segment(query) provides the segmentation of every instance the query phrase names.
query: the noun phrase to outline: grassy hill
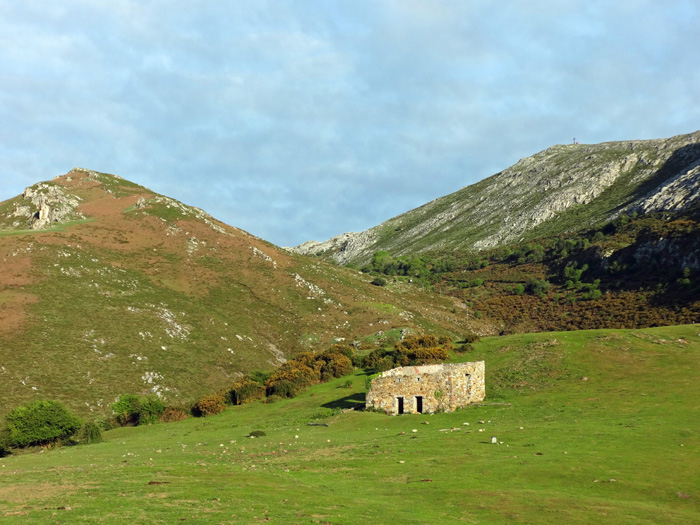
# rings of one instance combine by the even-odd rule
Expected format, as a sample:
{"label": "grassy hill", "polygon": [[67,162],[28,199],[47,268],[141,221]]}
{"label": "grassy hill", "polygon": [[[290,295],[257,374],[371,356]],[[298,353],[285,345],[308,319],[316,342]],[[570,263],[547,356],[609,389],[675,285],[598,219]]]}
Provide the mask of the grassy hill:
{"label": "grassy hill", "polygon": [[[358,372],[351,388],[343,388],[344,379],[313,387],[297,398],[270,404],[256,403],[228,409],[219,416],[145,427],[123,428],[106,432],[104,443],[0,459],[0,517],[26,522],[191,523],[351,523],[366,522],[444,523],[465,522],[508,523],[696,523],[700,521],[700,385],[696,378],[700,362],[700,328],[694,325],[640,330],[610,330],[518,335],[483,339],[464,360],[486,360],[486,402],[499,404],[469,407],[451,414],[392,416],[375,413],[338,410],[362,401],[366,378]],[[255,440],[245,437],[256,429],[267,434]],[[324,423],[328,426],[307,426],[308,422]],[[492,435],[502,444],[490,444]]]}
{"label": "grassy hill", "polygon": [[301,350],[324,350],[336,340],[360,344],[393,336],[403,330],[454,334],[462,331],[460,318],[453,313],[453,299],[434,296],[409,286],[378,287],[370,284],[370,278],[358,272],[292,254],[236,228],[221,223],[203,212],[116,176],[76,168],[68,174],[31,187],[20,196],[0,203],[0,379],[0,416],[21,403],[47,396],[61,401],[78,412],[96,417],[109,411],[108,406],[120,393],[158,393],[170,404],[187,404],[228,384],[243,373],[258,369],[270,369]]}

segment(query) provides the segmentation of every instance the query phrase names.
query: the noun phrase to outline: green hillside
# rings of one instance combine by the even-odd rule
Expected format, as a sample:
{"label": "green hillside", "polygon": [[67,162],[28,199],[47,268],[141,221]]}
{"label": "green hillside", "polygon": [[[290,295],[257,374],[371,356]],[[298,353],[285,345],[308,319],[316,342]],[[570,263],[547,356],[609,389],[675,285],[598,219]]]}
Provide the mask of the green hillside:
{"label": "green hillside", "polygon": [[[692,325],[640,330],[616,330],[551,333],[485,338],[465,360],[486,360],[486,405],[469,407],[451,414],[392,416],[368,412],[339,412],[363,400],[366,378],[358,372],[350,388],[343,388],[344,379],[313,387],[297,398],[270,404],[255,403],[228,409],[219,416],[144,427],[123,428],[107,432],[103,443],[0,458],[0,516],[10,522],[199,523],[356,523],[368,521],[380,523],[696,523],[700,521],[700,385],[696,378],[700,362],[700,329]],[[267,433],[255,440],[247,437],[255,429]],[[328,426],[308,426],[309,421]]]}
{"label": "green hillside", "polygon": [[0,203],[0,409],[0,415],[25,402],[49,396],[85,415],[103,416],[120,393],[155,393],[171,404],[186,404],[231,384],[238,376],[257,369],[269,370],[301,351],[326,349],[336,340],[360,344],[367,338],[382,339],[387,332],[405,330],[453,335],[462,331],[460,318],[453,313],[453,300],[432,295],[409,286],[389,289],[370,285],[371,278],[354,271],[290,253],[213,218],[201,211],[112,175],[79,169],[28,189],[23,195]]}

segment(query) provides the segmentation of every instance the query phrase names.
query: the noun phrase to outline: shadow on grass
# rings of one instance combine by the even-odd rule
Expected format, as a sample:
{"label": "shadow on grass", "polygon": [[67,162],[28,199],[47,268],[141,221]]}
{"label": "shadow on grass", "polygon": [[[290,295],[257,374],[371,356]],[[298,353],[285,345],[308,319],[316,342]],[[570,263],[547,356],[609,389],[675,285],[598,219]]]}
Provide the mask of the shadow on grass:
{"label": "shadow on grass", "polygon": [[321,406],[323,407],[333,409],[339,408],[340,409],[364,409],[365,405],[365,393],[355,393],[348,396],[335,400],[326,403]]}

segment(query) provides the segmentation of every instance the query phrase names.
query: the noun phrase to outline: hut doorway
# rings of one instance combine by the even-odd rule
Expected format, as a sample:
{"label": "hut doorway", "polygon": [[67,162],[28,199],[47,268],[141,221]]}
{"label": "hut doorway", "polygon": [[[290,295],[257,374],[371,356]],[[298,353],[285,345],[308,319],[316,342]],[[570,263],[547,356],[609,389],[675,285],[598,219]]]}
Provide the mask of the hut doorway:
{"label": "hut doorway", "polygon": [[416,409],[417,413],[423,413],[423,396],[416,396]]}

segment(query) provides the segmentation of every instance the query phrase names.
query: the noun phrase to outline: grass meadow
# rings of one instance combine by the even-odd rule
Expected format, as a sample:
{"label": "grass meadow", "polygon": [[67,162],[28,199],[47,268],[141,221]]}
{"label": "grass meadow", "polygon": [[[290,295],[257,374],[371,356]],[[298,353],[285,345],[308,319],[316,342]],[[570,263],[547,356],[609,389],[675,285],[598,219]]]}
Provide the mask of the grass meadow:
{"label": "grass meadow", "polygon": [[[36,450],[0,459],[0,516],[2,523],[365,523],[700,523],[700,325],[639,330],[609,330],[534,334],[485,338],[463,360],[485,360],[487,372],[485,406],[471,406],[450,414],[390,416],[372,412],[342,410],[362,403],[366,389],[364,372],[358,371],[347,388],[347,377],[313,387],[295,399],[230,407],[219,416],[104,432],[104,443],[42,451]],[[262,438],[245,437],[257,429],[266,432]]]}

